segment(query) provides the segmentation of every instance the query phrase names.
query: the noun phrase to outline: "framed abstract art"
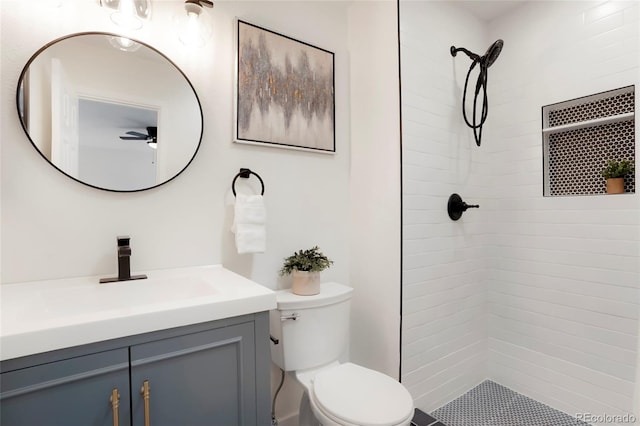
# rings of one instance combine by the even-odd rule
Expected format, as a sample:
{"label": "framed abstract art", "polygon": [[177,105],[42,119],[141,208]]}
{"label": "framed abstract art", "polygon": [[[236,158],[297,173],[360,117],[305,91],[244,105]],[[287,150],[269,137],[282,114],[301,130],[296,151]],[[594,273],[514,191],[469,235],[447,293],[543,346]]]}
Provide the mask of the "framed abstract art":
{"label": "framed abstract art", "polygon": [[235,142],[330,153],[335,153],[334,53],[243,21],[237,20],[237,39],[235,93],[235,133],[234,138]]}

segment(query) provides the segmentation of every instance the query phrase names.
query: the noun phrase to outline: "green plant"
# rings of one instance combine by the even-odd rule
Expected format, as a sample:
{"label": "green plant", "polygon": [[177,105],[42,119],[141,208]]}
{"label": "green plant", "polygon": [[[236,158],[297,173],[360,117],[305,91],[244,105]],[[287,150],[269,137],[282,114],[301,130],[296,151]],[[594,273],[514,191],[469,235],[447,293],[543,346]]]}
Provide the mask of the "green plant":
{"label": "green plant", "polygon": [[328,259],[319,249],[317,245],[312,248],[307,250],[300,250],[292,255],[284,259],[284,263],[279,273],[282,276],[290,274],[295,270],[301,271],[318,272],[328,268],[333,264],[333,260]]}
{"label": "green plant", "polygon": [[601,171],[601,174],[605,179],[625,177],[625,176],[633,171],[634,165],[633,161],[626,160],[618,161],[613,160],[609,160],[606,167]]}

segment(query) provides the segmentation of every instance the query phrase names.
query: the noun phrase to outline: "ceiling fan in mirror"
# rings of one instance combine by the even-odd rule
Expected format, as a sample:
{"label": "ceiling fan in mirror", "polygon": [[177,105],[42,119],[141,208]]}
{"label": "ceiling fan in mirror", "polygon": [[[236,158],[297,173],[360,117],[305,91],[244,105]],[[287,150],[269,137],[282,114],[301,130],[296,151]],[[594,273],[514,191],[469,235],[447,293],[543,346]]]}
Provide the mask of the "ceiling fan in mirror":
{"label": "ceiling fan in mirror", "polygon": [[157,149],[157,127],[149,126],[151,127],[146,127],[147,133],[143,133],[135,131],[127,131],[125,134],[129,136],[120,136],[121,140],[145,140],[150,148]]}

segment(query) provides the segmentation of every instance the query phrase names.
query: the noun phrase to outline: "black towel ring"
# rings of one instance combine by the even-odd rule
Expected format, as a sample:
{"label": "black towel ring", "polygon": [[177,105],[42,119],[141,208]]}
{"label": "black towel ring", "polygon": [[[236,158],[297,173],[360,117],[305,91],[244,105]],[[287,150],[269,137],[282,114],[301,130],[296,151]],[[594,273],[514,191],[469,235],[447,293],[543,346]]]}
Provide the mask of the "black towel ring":
{"label": "black towel ring", "polygon": [[239,176],[240,177],[245,178],[249,178],[251,174],[252,174],[258,178],[261,184],[262,188],[261,195],[264,195],[265,187],[264,183],[261,177],[256,173],[249,169],[245,168],[241,168],[239,173],[235,176],[232,182],[232,190],[234,197],[236,196],[235,183]]}

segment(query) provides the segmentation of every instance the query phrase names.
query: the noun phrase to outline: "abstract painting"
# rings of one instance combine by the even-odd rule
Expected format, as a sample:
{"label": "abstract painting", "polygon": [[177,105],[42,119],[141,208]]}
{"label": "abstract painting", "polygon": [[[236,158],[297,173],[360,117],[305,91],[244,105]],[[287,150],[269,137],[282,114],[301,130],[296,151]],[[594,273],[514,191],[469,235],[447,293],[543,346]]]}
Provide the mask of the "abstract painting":
{"label": "abstract painting", "polygon": [[248,23],[238,20],[237,37],[235,142],[261,144],[278,147],[310,150],[331,153],[335,153],[334,53]]}

